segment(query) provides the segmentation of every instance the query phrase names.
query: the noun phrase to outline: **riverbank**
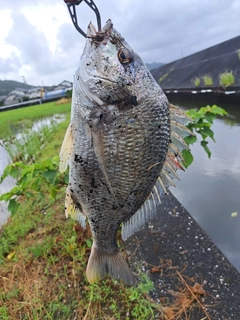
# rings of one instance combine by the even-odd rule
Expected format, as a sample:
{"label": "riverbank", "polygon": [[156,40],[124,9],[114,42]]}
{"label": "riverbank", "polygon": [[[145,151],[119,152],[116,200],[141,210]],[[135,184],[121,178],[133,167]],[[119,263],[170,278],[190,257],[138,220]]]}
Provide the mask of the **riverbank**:
{"label": "riverbank", "polygon": [[[197,319],[232,320],[239,319],[240,311],[240,275],[218,248],[200,227],[192,217],[170,192],[169,196],[164,196],[162,203],[158,209],[158,213],[155,219],[151,222],[150,227],[146,226],[127,241],[127,246],[128,253],[131,257],[131,263],[134,267],[134,262],[141,261],[143,270],[145,270],[154,284],[155,290],[152,294],[152,297],[161,301],[169,301],[169,303],[175,305],[175,309],[184,308],[183,301],[187,307],[194,295],[200,300],[196,302],[200,308],[191,308],[189,319]],[[188,319],[186,316],[179,319]]]}

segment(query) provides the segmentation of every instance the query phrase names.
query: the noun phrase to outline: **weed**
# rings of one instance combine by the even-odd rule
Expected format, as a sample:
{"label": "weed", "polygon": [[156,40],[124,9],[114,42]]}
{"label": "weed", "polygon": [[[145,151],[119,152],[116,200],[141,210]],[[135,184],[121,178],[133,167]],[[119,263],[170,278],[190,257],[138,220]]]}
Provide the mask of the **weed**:
{"label": "weed", "polygon": [[200,84],[200,78],[196,77],[194,80],[194,84],[195,86],[199,86]]}
{"label": "weed", "polygon": [[22,161],[26,163],[30,163],[34,162],[39,155],[41,151],[43,146],[47,143],[51,136],[51,133],[55,133],[53,132],[56,131],[57,124],[52,122],[51,126],[44,125],[41,129],[36,132],[31,130],[21,134],[21,137],[10,138],[5,140],[4,143],[5,148],[10,156],[13,162]]}
{"label": "weed", "polygon": [[169,74],[170,73],[166,73],[161,77],[160,77],[158,82],[161,83]]}
{"label": "weed", "polygon": [[212,77],[209,75],[204,75],[203,77],[202,75],[203,82],[204,80],[204,85],[207,86],[212,86],[213,82]]}
{"label": "weed", "polygon": [[240,49],[237,49],[236,52],[238,56],[238,57],[240,61]]}
{"label": "weed", "polygon": [[220,86],[225,87],[227,87],[234,84],[235,80],[235,79],[234,75],[232,71],[225,71],[225,72],[220,74],[219,77],[219,82]]}

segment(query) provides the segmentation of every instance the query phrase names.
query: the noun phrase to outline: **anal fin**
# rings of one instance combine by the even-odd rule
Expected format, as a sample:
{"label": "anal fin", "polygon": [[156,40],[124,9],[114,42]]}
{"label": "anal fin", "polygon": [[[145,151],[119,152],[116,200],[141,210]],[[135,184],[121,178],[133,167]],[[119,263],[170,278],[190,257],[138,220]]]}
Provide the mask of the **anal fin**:
{"label": "anal fin", "polygon": [[72,198],[69,189],[69,185],[66,190],[65,207],[65,212],[66,218],[70,215],[72,219],[78,221],[85,230],[86,227],[86,218],[85,216],[79,207],[75,204],[73,199]]}

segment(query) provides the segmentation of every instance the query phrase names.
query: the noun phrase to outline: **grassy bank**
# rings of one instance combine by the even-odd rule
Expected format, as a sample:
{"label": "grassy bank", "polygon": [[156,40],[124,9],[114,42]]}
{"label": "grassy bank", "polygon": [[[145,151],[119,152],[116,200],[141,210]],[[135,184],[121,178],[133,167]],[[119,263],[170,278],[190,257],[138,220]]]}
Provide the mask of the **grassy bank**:
{"label": "grassy bank", "polygon": [[0,135],[0,139],[2,139],[15,134],[23,129],[30,128],[35,120],[54,115],[54,114],[67,113],[70,111],[70,103],[58,104],[55,102],[48,103],[42,104],[21,108],[12,110],[4,111],[0,113],[0,128],[1,126]]}
{"label": "grassy bank", "polygon": [[[0,318],[4,320],[21,319],[106,319],[153,319],[155,313],[159,310],[159,306],[151,302],[147,293],[153,285],[145,277],[138,288],[127,288],[120,284],[108,279],[96,285],[89,285],[86,280],[85,271],[91,245],[91,234],[89,229],[84,230],[71,219],[66,219],[64,214],[65,185],[59,191],[55,201],[51,198],[46,188],[43,197],[29,201],[23,195],[20,200],[21,204],[17,213],[0,232],[0,285],[1,289],[0,296]],[[60,124],[53,134],[51,141],[42,151],[38,162],[47,157],[52,157],[58,154],[69,119],[69,116],[66,121]]]}

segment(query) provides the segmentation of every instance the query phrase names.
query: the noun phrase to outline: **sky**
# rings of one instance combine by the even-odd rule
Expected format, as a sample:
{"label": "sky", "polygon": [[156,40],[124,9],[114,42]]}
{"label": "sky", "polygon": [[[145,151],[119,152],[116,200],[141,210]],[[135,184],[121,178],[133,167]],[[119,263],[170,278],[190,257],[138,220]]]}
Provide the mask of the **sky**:
{"label": "sky", "polygon": [[[94,0],[101,14],[102,26],[110,18],[116,28],[146,63],[157,62],[167,63],[181,58],[240,35],[240,0],[149,0]],[[26,83],[33,85],[56,85],[65,80],[72,81],[74,73],[78,66],[85,43],[85,38],[80,35],[73,26],[67,7],[63,0],[1,0],[0,19],[0,80],[15,80],[21,82],[25,79]],[[85,31],[91,20],[96,26],[96,18],[90,8],[83,2],[76,7],[80,27]]]}

